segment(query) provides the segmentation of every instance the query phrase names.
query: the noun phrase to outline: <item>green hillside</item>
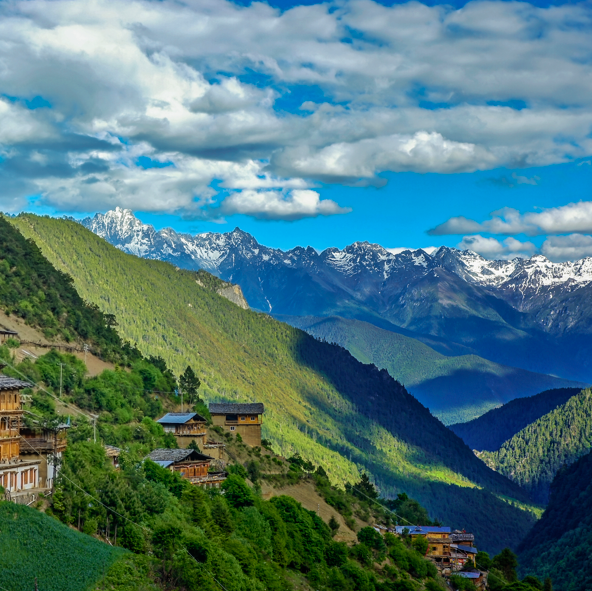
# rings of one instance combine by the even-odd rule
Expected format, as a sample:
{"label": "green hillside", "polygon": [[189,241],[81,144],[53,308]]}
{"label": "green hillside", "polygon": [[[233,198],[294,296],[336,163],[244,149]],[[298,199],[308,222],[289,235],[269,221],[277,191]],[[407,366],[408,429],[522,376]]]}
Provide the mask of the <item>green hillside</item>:
{"label": "green hillside", "polygon": [[26,506],[16,505],[10,502],[0,501],[0,560],[2,576],[0,586],[4,591],[30,591],[35,589],[35,579],[41,591],[83,591],[91,589],[103,576],[118,558],[122,557],[127,552],[120,548],[114,548],[91,537],[71,529],[54,519]]}
{"label": "green hillside", "polygon": [[475,355],[444,356],[416,339],[379,328],[366,322],[334,316],[326,318],[286,316],[289,323],[329,342],[334,342],[346,348],[359,360],[386,369],[396,379],[405,385],[409,392],[446,424],[468,421],[483,414],[490,409],[518,397],[530,395],[552,387],[586,386],[563,379],[498,364]]}
{"label": "green hillside", "polygon": [[579,591],[592,589],[592,503],[592,453],[589,453],[573,464],[560,470],[552,483],[549,504],[541,519],[534,527],[519,548],[519,558],[523,573],[536,575],[540,578],[552,577],[554,591]]}
{"label": "green hillside", "polygon": [[592,447],[592,390],[587,389],[572,397],[565,403],[529,425],[503,444],[499,450],[494,452],[481,452],[480,457],[489,465],[527,490],[535,502],[544,504],[548,501],[549,487],[557,471],[565,464],[570,464],[583,455],[589,452]]}
{"label": "green hillside", "polygon": [[[74,222],[24,215],[10,219],[27,237],[33,238],[48,259],[59,269],[71,275],[81,296],[116,318],[121,336],[136,344],[145,355],[161,356],[178,375],[189,363],[202,378],[201,395],[208,401],[231,399],[245,402],[256,400],[266,403],[264,430],[277,452],[288,457],[297,452],[316,464],[325,466],[335,482],[357,481],[361,470],[368,470],[386,497],[405,491],[426,506],[433,517],[474,530],[482,546],[494,552],[506,545],[516,545],[533,521],[532,514],[499,499],[503,497],[528,500],[518,487],[486,468],[457,437],[438,421],[385,372],[356,361],[345,349],[317,341],[305,333],[262,314],[239,308],[218,295],[191,272],[179,270],[167,263],[140,259],[123,253]],[[497,514],[495,524],[489,519],[490,514]]]}
{"label": "green hillside", "polygon": [[560,388],[545,391],[533,396],[516,399],[509,402],[500,407],[489,411],[483,415],[469,422],[450,425],[449,428],[459,436],[472,449],[482,451],[497,451],[503,443],[527,426],[564,403],[579,392],[580,388]]}

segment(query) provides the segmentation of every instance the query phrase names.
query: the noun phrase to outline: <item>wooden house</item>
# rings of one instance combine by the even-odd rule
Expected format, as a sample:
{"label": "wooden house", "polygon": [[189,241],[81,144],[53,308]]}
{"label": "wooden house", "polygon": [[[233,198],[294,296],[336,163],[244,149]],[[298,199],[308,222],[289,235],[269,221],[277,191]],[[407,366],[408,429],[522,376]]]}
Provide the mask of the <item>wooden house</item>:
{"label": "wooden house", "polygon": [[452,566],[451,543],[451,527],[423,526],[398,526],[394,529],[397,535],[402,535],[406,533],[413,538],[420,536],[427,538],[428,546],[426,556],[432,560],[440,568],[448,568]]}
{"label": "wooden house", "polygon": [[467,562],[472,561],[474,565],[476,562],[477,549],[471,546],[467,546],[455,544],[450,544],[451,552],[451,561],[453,566],[453,570],[459,570],[467,564]]}
{"label": "wooden house", "polygon": [[180,474],[182,478],[188,480],[193,484],[206,487],[206,488],[217,487],[226,479],[227,474],[224,472],[219,472],[211,473],[209,470],[211,461],[214,459],[192,449],[156,449],[146,457],[170,471]]}
{"label": "wooden house", "polygon": [[487,585],[488,573],[474,569],[467,572],[460,572],[454,573],[463,578],[470,580],[476,588],[478,590],[483,590],[487,589]]}
{"label": "wooden house", "polygon": [[457,544],[461,544],[465,546],[474,546],[474,534],[459,530],[454,530],[450,536],[451,542]]}
{"label": "wooden house", "polygon": [[20,451],[19,457],[23,460],[40,459],[39,470],[39,487],[51,489],[59,472],[62,456],[67,446],[67,439],[66,432],[70,425],[65,423],[57,426],[55,430],[50,430],[34,424],[30,427],[25,427],[21,428]]}
{"label": "wooden house", "polygon": [[187,448],[192,441],[196,442],[199,448],[203,450],[204,443],[204,439],[206,435],[206,419],[200,415],[194,412],[192,413],[168,413],[156,421],[163,426],[165,432],[174,434],[177,443],[180,448]]}
{"label": "wooden house", "polygon": [[119,464],[119,457],[122,449],[109,445],[103,445],[105,453],[111,464],[118,471],[120,467]]}
{"label": "wooden house", "polygon": [[6,498],[20,502],[28,502],[29,497],[28,493],[38,488],[40,459],[34,459],[20,459],[21,437],[21,422],[23,411],[20,390],[32,386],[28,383],[0,374],[0,484],[4,489]]}
{"label": "wooden house", "polygon": [[0,327],[0,343],[4,342],[10,338],[17,338],[19,333],[13,330],[7,329],[3,327]]}
{"label": "wooden house", "polygon": [[236,435],[240,435],[244,443],[253,447],[257,446],[261,446],[261,436],[262,416],[264,412],[264,407],[263,403],[210,403],[209,408],[213,424],[221,427],[226,431]]}

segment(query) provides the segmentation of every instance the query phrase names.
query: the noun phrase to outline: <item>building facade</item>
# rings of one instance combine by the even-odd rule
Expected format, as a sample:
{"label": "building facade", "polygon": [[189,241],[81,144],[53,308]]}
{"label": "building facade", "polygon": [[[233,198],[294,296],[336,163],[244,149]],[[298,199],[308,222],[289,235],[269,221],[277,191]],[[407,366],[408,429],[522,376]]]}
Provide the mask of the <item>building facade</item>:
{"label": "building facade", "polygon": [[0,484],[4,489],[5,498],[17,501],[27,498],[26,493],[38,488],[40,459],[24,459],[20,458],[21,440],[21,425],[23,412],[20,391],[25,388],[30,387],[28,383],[0,374]]}
{"label": "building facade", "polygon": [[204,441],[207,434],[206,427],[206,419],[197,413],[168,413],[156,421],[163,426],[165,433],[173,433],[179,447],[184,449],[188,447],[193,440],[202,451],[204,447]]}
{"label": "building facade", "polygon": [[243,442],[252,447],[261,446],[262,432],[262,419],[264,411],[264,407],[263,403],[210,403],[209,408],[213,424],[222,428],[226,431],[236,435],[240,435]]}
{"label": "building facade", "polygon": [[227,477],[227,472],[210,472],[210,463],[214,459],[193,449],[156,449],[146,457],[164,468],[177,473],[183,478],[189,481],[193,484],[207,488],[218,487]]}

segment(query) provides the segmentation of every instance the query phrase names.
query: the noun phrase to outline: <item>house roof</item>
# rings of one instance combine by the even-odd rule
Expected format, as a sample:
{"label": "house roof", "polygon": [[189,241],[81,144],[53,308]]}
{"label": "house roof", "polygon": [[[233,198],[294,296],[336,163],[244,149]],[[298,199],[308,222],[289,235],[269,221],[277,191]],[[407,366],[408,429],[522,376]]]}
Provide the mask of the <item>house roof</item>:
{"label": "house roof", "polygon": [[403,530],[407,529],[410,535],[426,535],[434,533],[443,534],[450,534],[452,528],[448,527],[422,526],[396,526],[395,530],[398,535],[402,534]]}
{"label": "house roof", "polygon": [[452,545],[452,547],[456,547],[457,549],[468,553],[475,554],[478,552],[476,548],[470,546],[458,545]]}
{"label": "house roof", "polygon": [[19,333],[13,330],[8,329],[0,327],[0,334],[5,335],[18,335]]}
{"label": "house roof", "polygon": [[264,403],[209,403],[209,410],[211,414],[264,414]]}
{"label": "house roof", "polygon": [[150,453],[147,457],[148,458],[164,467],[177,463],[187,461],[204,461],[214,459],[209,456],[200,453],[192,449],[156,449]]}
{"label": "house roof", "polygon": [[481,572],[461,572],[463,571],[455,573],[453,574],[469,579],[477,579],[481,576]]}
{"label": "house roof", "polygon": [[114,446],[108,445],[104,445],[105,452],[108,457],[117,457],[121,454],[121,449]]}
{"label": "house roof", "polygon": [[206,422],[206,419],[200,415],[196,413],[168,413],[156,421],[161,424],[184,424],[195,418],[195,420],[199,421]]}
{"label": "house roof", "polygon": [[0,390],[5,390],[22,389],[34,386],[30,383],[26,382],[0,374]]}

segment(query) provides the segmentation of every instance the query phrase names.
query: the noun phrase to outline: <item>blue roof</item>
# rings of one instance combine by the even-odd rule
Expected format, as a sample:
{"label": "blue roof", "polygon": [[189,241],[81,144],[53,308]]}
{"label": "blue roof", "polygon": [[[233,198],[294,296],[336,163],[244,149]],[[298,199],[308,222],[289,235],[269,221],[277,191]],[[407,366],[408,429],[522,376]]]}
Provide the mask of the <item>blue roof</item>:
{"label": "blue roof", "polygon": [[195,417],[198,417],[198,420],[203,420],[205,423],[205,419],[196,413],[168,413],[156,421],[161,424],[184,424],[186,423]]}
{"label": "blue roof", "polygon": [[477,552],[478,552],[476,548],[469,546],[459,545],[455,546],[460,550],[470,553],[477,554]]}
{"label": "blue roof", "polygon": [[477,572],[456,572],[458,573],[453,573],[455,574],[462,577],[470,579],[478,579],[481,575],[481,573]]}
{"label": "blue roof", "polygon": [[167,461],[153,460],[154,462],[164,468],[165,468],[169,466],[175,462],[171,461]]}
{"label": "blue roof", "polygon": [[435,533],[442,534],[451,534],[451,527],[420,526],[415,526],[412,525],[408,526],[396,526],[396,533],[400,535],[406,528],[410,535],[426,535]]}

